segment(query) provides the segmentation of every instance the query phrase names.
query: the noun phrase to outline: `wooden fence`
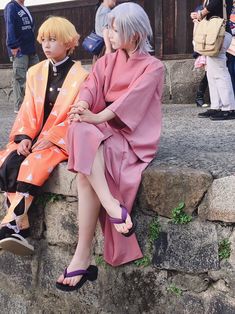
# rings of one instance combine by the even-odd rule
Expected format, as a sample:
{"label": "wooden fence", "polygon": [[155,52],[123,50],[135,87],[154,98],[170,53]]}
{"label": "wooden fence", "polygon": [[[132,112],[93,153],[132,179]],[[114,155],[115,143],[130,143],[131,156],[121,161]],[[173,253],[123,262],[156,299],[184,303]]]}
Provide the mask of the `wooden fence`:
{"label": "wooden fence", "polygon": [[[162,59],[187,58],[191,56],[192,50],[192,23],[189,16],[191,11],[202,1],[196,0],[136,0],[138,1],[133,1],[143,6],[149,16],[154,33],[153,42],[154,51],[155,55]],[[36,32],[43,21],[50,15],[56,15],[68,18],[76,27],[81,36],[81,41],[94,27],[94,18],[95,12],[94,8],[97,1],[95,0],[77,0],[75,1],[53,4],[33,6],[29,8],[35,20],[36,28]],[[9,63],[5,42],[6,41],[5,26],[3,12],[4,11],[0,10],[0,64],[5,64]],[[73,57],[77,59],[89,59],[92,57],[84,51],[81,46],[79,47]],[[37,50],[40,57],[42,60],[44,57],[39,45],[37,43]],[[125,2],[121,0],[118,3]]]}

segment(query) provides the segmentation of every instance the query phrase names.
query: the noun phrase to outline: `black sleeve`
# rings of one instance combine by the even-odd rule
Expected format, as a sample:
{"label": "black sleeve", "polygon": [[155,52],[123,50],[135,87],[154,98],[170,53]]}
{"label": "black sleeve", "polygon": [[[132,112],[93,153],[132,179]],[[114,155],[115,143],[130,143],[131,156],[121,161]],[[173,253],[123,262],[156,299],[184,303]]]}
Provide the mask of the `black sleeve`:
{"label": "black sleeve", "polygon": [[14,140],[15,143],[18,144],[23,140],[26,139],[28,139],[32,141],[32,139],[28,136],[23,134],[21,135],[15,135]]}
{"label": "black sleeve", "polygon": [[209,4],[205,6],[207,7],[206,8],[209,12],[218,11],[218,7],[219,9],[222,3],[222,0],[210,0]]}

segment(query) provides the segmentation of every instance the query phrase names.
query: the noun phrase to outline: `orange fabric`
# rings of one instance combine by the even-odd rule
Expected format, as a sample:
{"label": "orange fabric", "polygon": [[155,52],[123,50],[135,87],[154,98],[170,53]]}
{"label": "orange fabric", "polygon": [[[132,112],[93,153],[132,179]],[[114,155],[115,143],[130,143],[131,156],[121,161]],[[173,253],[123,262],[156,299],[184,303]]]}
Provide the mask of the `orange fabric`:
{"label": "orange fabric", "polygon": [[[24,194],[22,193],[17,192],[11,195],[11,203],[10,207],[9,207],[6,215],[3,219],[1,223],[1,225],[5,225],[14,220],[16,220],[17,225],[19,229],[24,229],[29,227],[29,225],[27,213],[30,206],[31,205],[34,198],[33,196]],[[23,198],[25,199],[25,207],[24,212],[22,215],[18,216],[15,215],[14,210]]]}
{"label": "orange fabric", "polygon": [[[25,214],[22,218],[20,224],[21,228],[19,229],[25,229],[29,227],[29,221],[27,213],[25,213]],[[6,196],[9,200],[11,205],[14,201],[14,198],[17,197],[16,193],[12,193],[6,192]],[[9,214],[10,206],[7,211],[7,213],[5,217],[4,216],[4,220],[6,219],[7,222],[6,216]]]}
{"label": "orange fabric", "polygon": [[78,96],[79,90],[81,85],[89,73],[82,67],[80,62],[75,62],[68,73],[57,98],[53,108],[45,124],[41,131],[44,113],[44,103],[48,78],[49,60],[45,60],[30,68],[27,75],[25,97],[10,134],[10,141],[5,150],[0,153],[0,167],[11,152],[17,149],[17,144],[14,143],[14,137],[21,134],[28,135],[31,139],[35,139],[38,135],[38,139],[44,138],[49,140],[54,144],[51,148],[32,153],[27,157],[21,165],[17,180],[40,186],[45,182],[55,167],[62,161],[68,158],[65,145],[65,140],[68,124],[67,113],[70,109],[70,107],[75,101]]}

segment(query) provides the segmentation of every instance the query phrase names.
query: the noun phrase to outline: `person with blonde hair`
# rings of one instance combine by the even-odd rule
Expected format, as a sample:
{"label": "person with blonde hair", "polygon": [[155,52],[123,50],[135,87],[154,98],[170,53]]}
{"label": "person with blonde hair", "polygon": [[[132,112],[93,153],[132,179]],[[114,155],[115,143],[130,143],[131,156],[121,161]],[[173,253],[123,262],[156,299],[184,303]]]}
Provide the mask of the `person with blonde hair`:
{"label": "person with blonde hair", "polygon": [[79,289],[87,280],[93,281],[97,278],[98,270],[95,265],[90,265],[92,243],[98,218],[99,216],[104,236],[104,260],[112,266],[118,266],[132,261],[141,258],[142,254],[135,235],[136,224],[131,217],[131,212],[143,171],[154,157],[158,147],[161,129],[161,100],[163,88],[164,74],[163,64],[149,53],[151,49],[149,38],[153,35],[149,19],[142,7],[134,3],[129,2],[118,5],[108,14],[109,38],[113,48],[116,52],[108,54],[97,60],[89,77],[81,89],[78,101],[69,112],[71,124],[68,130],[67,145],[69,154],[68,165],[69,170],[77,173],[77,182],[79,201],[78,217],[79,229],[79,236],[76,251],[68,267],[58,279],[56,285],[58,289],[65,291],[71,291]]}
{"label": "person with blonde hair", "polygon": [[30,68],[27,75],[25,97],[10,134],[9,142],[5,150],[0,152],[0,189],[6,193],[7,212],[1,223],[0,236],[0,248],[18,254],[24,255],[31,254],[34,249],[25,238],[29,236],[30,230],[27,212],[34,198],[39,192],[40,188],[48,178],[57,165],[68,158],[65,146],[65,138],[68,125],[67,113],[77,96],[81,85],[88,75],[79,62],[75,62],[71,59],[70,55],[78,44],[79,36],[73,24],[63,17],[50,17],[40,26],[37,39],[41,45],[47,59]]}

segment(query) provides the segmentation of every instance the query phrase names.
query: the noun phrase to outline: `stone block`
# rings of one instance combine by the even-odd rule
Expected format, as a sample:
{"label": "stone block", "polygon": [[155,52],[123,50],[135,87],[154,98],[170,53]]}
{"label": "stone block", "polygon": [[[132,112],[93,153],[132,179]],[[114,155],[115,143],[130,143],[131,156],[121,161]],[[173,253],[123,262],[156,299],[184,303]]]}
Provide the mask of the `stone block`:
{"label": "stone block", "polygon": [[216,295],[211,298],[209,307],[207,312],[205,313],[208,314],[234,314],[235,312],[235,300],[226,296],[226,295],[221,293]]}
{"label": "stone block", "polygon": [[159,268],[191,273],[201,273],[206,272],[209,270],[216,270],[219,266],[217,236],[215,226],[210,223],[204,223],[196,220],[186,225],[180,225],[168,224],[167,228],[161,231],[159,238],[155,241],[155,250],[153,258],[153,263]]}
{"label": "stone block", "polygon": [[[74,247],[77,243],[78,239],[78,222],[77,218],[78,206],[77,198],[73,197],[67,197],[61,200],[51,201],[46,204],[45,211],[45,221],[46,231],[45,235],[47,240],[49,244],[62,246],[67,245]],[[96,230],[93,244],[94,248],[94,253],[97,255],[103,255],[103,236],[99,221],[98,221]]]}
{"label": "stone block", "polygon": [[0,272],[0,289],[1,291],[6,289],[14,291],[29,290],[35,287],[36,281],[36,275],[38,267],[37,254],[33,257],[31,256],[27,257],[23,257],[17,256],[8,252],[2,251],[0,253],[0,263],[1,267]]}
{"label": "stone block", "polygon": [[178,287],[184,291],[191,291],[197,293],[203,292],[204,291],[208,289],[211,279],[207,276],[209,275],[203,274],[196,275],[177,273],[172,279],[172,283],[173,283]]}
{"label": "stone block", "polygon": [[[56,308],[63,313],[97,313],[98,303],[98,299],[97,295],[100,293],[98,287],[98,280],[93,283],[88,282],[84,287],[79,290],[79,293],[65,293],[55,288],[55,284],[57,279],[59,275],[63,273],[64,269],[69,263],[72,257],[72,252],[68,246],[63,248],[54,246],[45,246],[43,251],[42,258],[41,267],[39,273],[39,296],[43,305],[45,312],[49,305],[50,305],[51,310],[56,312]],[[53,297],[56,301],[56,305],[52,303]],[[48,298],[48,295],[52,297]]]}
{"label": "stone block", "polygon": [[78,238],[77,217],[78,205],[76,199],[71,202],[69,202],[65,199],[62,200],[50,201],[46,204],[45,211],[46,238],[49,243],[55,245],[55,244],[60,245],[60,244],[71,245],[76,245]]}
{"label": "stone block", "polygon": [[1,72],[1,78],[5,78],[0,80],[0,89],[2,89],[11,88],[12,84],[12,69],[2,69],[0,70]]}
{"label": "stone block", "polygon": [[181,202],[185,202],[185,212],[191,214],[196,209],[202,198],[212,182],[212,176],[207,172],[184,167],[179,168],[172,166],[169,167],[165,166],[158,166],[150,165],[144,172],[142,181],[138,197],[138,204],[140,208],[154,211],[163,216],[167,217],[171,217],[172,209],[176,207]]}
{"label": "stone block", "polygon": [[4,193],[0,192],[0,220],[2,220],[5,214],[6,208],[5,202],[5,198]]}
{"label": "stone block", "polygon": [[76,174],[73,173],[67,170],[67,162],[62,162],[55,168],[52,174],[48,180],[45,184],[43,190],[44,192],[48,192],[68,196],[77,196],[76,179]]}
{"label": "stone block", "polygon": [[182,103],[184,104],[191,103],[195,103],[195,97],[198,86],[201,79],[204,74],[204,71],[194,71],[194,65],[195,59],[188,59],[186,60],[168,60],[164,61],[165,69],[165,80],[163,98],[163,103],[169,103],[178,104]]}
{"label": "stone block", "polygon": [[10,291],[3,291],[3,289],[1,289],[0,294],[0,304],[1,310],[0,308],[1,314],[27,314],[29,313],[28,310],[30,303],[30,301],[26,299],[24,295],[16,295],[14,292]]}
{"label": "stone block", "polygon": [[235,176],[228,176],[214,180],[209,190],[208,191],[206,196],[202,203],[199,207],[198,213],[201,218],[213,221],[221,221],[230,223],[234,223],[235,221]]}

